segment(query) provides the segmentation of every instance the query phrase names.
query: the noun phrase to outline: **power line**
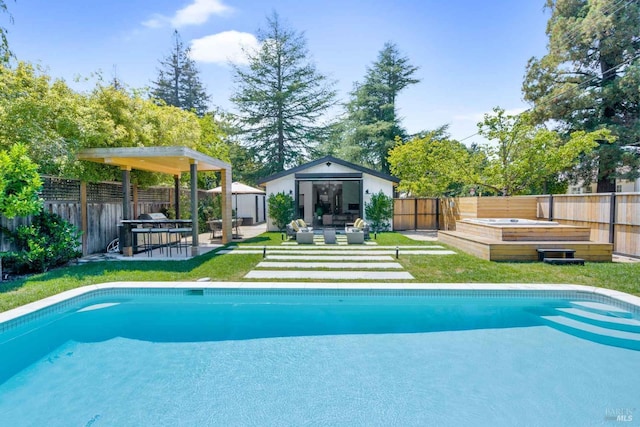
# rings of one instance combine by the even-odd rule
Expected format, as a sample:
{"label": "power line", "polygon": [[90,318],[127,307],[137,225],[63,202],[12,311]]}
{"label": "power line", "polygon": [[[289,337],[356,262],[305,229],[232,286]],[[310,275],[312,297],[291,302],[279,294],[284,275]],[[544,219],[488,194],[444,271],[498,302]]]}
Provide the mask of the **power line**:
{"label": "power line", "polygon": [[[564,90],[550,98],[542,98],[540,104],[544,104],[546,102],[554,102],[558,100],[562,95],[571,91],[576,90],[580,88],[580,86],[588,84],[595,80],[600,79],[600,76],[596,75],[588,79],[589,80],[584,81],[573,87],[570,87]],[[635,59],[640,58],[640,53],[633,57],[614,66],[602,72],[603,75],[610,71],[617,69],[624,65],[630,65]],[[462,142],[480,134],[477,132],[464,138],[459,140],[458,142]],[[521,114],[532,110],[535,107],[530,107],[519,114]]]}
{"label": "power line", "polygon": [[[623,8],[625,8],[637,0],[618,0],[617,3],[610,4],[608,8],[606,7],[599,12],[603,15],[614,15]],[[562,36],[569,45],[573,44],[578,38],[581,35],[582,31],[579,27],[574,27],[571,32],[567,32]],[[622,3],[626,3],[619,7],[615,8]],[[617,8],[614,10],[612,9]]]}
{"label": "power line", "polygon": [[[640,58],[640,54],[636,54],[636,55],[600,73],[600,75],[595,75],[586,80],[581,82],[577,85],[566,89],[556,94],[550,98],[542,98],[540,104],[551,101],[555,102],[563,95],[573,90],[580,89],[581,86],[585,86],[594,81],[600,78],[607,73],[625,65],[630,65],[635,59]],[[618,2],[610,6],[610,10],[624,2],[626,2],[611,13],[614,14],[620,10],[628,6],[636,0],[619,0]],[[479,131],[473,134],[459,140],[460,143],[475,136],[479,135]],[[573,37],[574,41],[580,34],[580,30],[576,29]],[[530,111],[535,107],[531,107],[523,111],[524,112]],[[603,10],[601,14],[606,14],[609,12]]]}

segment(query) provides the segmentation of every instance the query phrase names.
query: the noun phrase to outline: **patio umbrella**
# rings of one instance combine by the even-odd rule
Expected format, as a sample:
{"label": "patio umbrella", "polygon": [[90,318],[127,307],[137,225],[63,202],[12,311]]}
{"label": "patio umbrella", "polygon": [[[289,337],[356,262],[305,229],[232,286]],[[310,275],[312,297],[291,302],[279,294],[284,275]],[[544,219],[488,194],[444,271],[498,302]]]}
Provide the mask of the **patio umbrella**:
{"label": "patio umbrella", "polygon": [[[232,182],[231,187],[231,194],[235,195],[236,215],[236,234],[238,234],[237,221],[238,206],[237,197],[238,194],[265,194],[265,191],[247,185],[239,182]],[[207,190],[208,193],[221,194],[222,192],[222,187],[220,186],[215,188]]]}

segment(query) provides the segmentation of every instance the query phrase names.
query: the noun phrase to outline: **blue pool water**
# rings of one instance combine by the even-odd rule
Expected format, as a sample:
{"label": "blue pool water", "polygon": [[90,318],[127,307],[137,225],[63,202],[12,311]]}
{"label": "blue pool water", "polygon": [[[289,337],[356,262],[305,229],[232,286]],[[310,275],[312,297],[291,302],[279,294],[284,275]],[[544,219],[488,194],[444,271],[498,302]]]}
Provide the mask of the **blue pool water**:
{"label": "blue pool water", "polygon": [[443,426],[524,425],[529,426],[620,425],[605,417],[621,412],[633,418],[623,425],[640,425],[640,386],[640,351],[610,346],[570,335],[545,325],[540,318],[558,307],[567,307],[567,300],[515,298],[386,297],[334,295],[309,297],[265,294],[261,295],[101,297],[12,329],[0,336],[0,425],[23,426],[117,426],[286,425]]}

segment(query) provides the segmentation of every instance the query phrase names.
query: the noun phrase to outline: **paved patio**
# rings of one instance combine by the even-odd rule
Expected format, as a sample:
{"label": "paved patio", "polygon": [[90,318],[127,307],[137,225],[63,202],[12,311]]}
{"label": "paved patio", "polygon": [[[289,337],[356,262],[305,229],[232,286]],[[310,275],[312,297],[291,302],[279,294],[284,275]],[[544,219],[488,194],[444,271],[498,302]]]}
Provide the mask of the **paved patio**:
{"label": "paved patio", "polygon": [[[177,253],[176,248],[172,249],[170,257],[167,248],[156,248],[151,253],[145,252],[137,253],[130,257],[124,256],[119,253],[110,253],[92,254],[80,259],[79,263],[107,260],[138,261],[179,261],[192,258],[191,253],[191,246],[183,248],[181,253]],[[232,241],[238,243],[259,235],[266,231],[266,223],[244,226],[240,226],[238,236]],[[207,232],[199,234],[198,242],[199,242],[198,248],[201,255],[223,246],[221,238],[211,239],[211,233]],[[190,243],[191,239],[187,237],[187,241]]]}

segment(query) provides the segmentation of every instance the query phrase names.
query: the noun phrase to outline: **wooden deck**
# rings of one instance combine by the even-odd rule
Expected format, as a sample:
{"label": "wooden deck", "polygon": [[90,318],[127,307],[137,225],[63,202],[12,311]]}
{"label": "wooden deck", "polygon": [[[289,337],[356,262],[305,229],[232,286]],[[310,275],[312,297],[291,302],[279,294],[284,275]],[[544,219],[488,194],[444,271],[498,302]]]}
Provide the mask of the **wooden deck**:
{"label": "wooden deck", "polygon": [[589,241],[591,232],[590,227],[582,227],[562,225],[536,226],[526,226],[520,225],[516,226],[502,225],[479,224],[462,221],[456,222],[456,231],[468,235],[473,235],[501,241]]}
{"label": "wooden deck", "polygon": [[560,225],[552,226],[518,226],[514,227],[474,224],[458,221],[456,225],[456,231],[439,231],[437,240],[480,258],[493,261],[538,261],[537,249],[543,249],[562,248],[575,250],[575,256],[589,261],[612,262],[613,245],[608,243],[601,243],[590,241],[590,229],[586,227],[576,227]]}

